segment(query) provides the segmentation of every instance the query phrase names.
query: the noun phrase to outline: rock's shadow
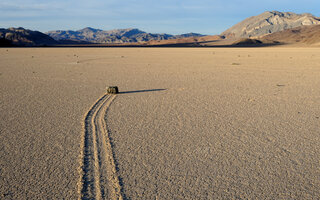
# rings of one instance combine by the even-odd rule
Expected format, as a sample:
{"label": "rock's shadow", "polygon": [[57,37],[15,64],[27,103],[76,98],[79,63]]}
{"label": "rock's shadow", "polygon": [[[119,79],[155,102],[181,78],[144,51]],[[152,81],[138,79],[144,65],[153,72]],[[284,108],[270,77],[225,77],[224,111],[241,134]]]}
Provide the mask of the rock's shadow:
{"label": "rock's shadow", "polygon": [[151,92],[163,91],[167,89],[150,89],[148,90],[141,90],[127,91],[120,92],[117,94],[127,94],[136,93]]}

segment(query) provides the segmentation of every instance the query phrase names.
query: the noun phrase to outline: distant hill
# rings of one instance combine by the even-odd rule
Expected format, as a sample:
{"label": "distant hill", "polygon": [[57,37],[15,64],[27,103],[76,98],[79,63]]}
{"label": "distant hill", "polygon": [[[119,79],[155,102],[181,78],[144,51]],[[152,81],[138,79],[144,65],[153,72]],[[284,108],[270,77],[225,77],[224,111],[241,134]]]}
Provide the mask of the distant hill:
{"label": "distant hill", "polygon": [[255,39],[243,38],[245,39],[242,39],[238,40],[231,44],[234,46],[258,46],[263,45],[263,42],[259,40]]}
{"label": "distant hill", "polygon": [[90,43],[113,43],[111,44],[117,43],[119,44],[126,43],[145,42],[153,40],[163,40],[183,38],[190,37],[199,37],[204,35],[195,33],[191,33],[179,35],[161,34],[157,34],[147,33],[138,29],[131,29],[133,28],[125,29],[118,29],[107,31],[88,27],[77,31],[68,31],[62,30],[50,31],[46,33],[53,38],[58,41],[62,40],[67,41],[89,42]]}
{"label": "distant hill", "polygon": [[311,46],[320,46],[320,25],[314,25],[310,26],[302,26],[274,33],[264,36],[260,38],[259,39],[265,42],[272,42],[276,41],[285,44],[301,44]]}
{"label": "distant hill", "polygon": [[181,38],[172,39],[164,40],[154,40],[143,43],[141,43],[146,45],[153,46],[159,46],[157,45],[163,46],[167,46],[165,45],[172,46],[184,46],[182,45],[189,46],[203,46],[203,44],[210,42],[217,41],[225,39],[224,38],[218,35],[215,35],[211,36],[196,36]]}
{"label": "distant hill", "polygon": [[36,46],[53,45],[58,43],[54,39],[49,36],[38,31],[34,31],[26,29],[19,27],[21,28],[18,28],[0,29],[0,35],[1,43],[5,43],[8,47],[8,43],[12,43],[10,45],[18,46]]}
{"label": "distant hill", "polygon": [[306,25],[320,24],[320,19],[310,14],[297,14],[290,12],[267,11],[257,16],[250,17],[239,23],[230,28],[222,33],[221,35],[227,38],[248,38],[260,36],[281,31],[288,29]]}

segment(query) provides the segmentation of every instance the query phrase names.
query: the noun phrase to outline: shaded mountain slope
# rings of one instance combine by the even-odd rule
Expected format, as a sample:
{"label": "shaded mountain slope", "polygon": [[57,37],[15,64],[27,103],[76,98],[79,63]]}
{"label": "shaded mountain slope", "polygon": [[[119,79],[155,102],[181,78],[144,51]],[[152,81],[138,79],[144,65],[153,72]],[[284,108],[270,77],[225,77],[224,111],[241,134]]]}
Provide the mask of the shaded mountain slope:
{"label": "shaded mountain slope", "polygon": [[320,25],[313,25],[311,26],[302,26],[278,32],[261,37],[260,39],[266,42],[278,41],[279,42],[286,44],[301,44],[315,46],[320,46]]}
{"label": "shaded mountain slope", "polygon": [[0,38],[4,41],[6,40],[11,42],[12,45],[19,46],[37,46],[50,45],[54,45],[58,43],[54,39],[49,36],[38,31],[34,31],[26,29],[19,27],[21,28],[16,28],[0,29]]}

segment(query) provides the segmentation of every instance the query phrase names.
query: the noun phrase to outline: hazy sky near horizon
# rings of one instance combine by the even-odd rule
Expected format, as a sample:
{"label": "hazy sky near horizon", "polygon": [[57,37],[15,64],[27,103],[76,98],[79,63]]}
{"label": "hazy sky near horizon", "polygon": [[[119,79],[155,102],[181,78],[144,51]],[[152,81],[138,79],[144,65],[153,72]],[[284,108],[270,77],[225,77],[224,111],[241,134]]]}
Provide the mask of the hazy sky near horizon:
{"label": "hazy sky near horizon", "polygon": [[44,32],[51,30],[77,30],[86,27],[91,27],[106,30],[122,28],[138,28],[145,31],[153,33],[161,33],[178,34],[191,32],[195,32],[205,34],[219,34],[226,29],[248,17],[260,14],[265,11],[271,11],[275,10],[284,12],[307,13],[320,17],[320,0],[306,0],[302,1],[286,0],[251,1],[249,0],[157,0],[56,0],[1,0],[0,5],[0,28],[17,27],[21,27]]}

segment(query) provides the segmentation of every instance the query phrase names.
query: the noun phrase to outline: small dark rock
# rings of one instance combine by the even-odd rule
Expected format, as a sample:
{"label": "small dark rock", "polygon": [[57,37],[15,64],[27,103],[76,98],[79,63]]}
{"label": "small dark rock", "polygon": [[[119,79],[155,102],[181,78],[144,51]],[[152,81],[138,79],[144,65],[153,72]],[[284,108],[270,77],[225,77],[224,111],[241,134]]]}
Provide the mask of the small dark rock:
{"label": "small dark rock", "polygon": [[118,94],[119,92],[118,87],[116,86],[111,86],[107,87],[107,93],[110,94]]}

